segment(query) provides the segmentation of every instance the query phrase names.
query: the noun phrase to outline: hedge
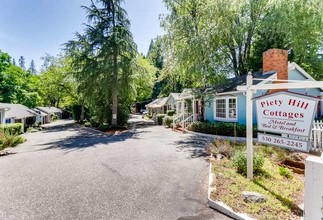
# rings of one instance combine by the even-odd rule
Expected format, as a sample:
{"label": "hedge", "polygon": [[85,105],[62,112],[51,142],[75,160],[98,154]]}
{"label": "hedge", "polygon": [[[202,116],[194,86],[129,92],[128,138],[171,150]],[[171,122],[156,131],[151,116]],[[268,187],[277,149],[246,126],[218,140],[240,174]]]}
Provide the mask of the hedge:
{"label": "hedge", "polygon": [[168,116],[173,116],[175,114],[175,110],[168,110],[167,113]]}
{"label": "hedge", "polygon": [[165,114],[158,114],[157,117],[157,124],[159,125],[163,125],[163,118],[167,115]]}
{"label": "hedge", "polygon": [[[212,123],[208,122],[195,122],[189,126],[188,130],[196,132],[199,132],[209,134],[219,135],[223,136],[242,137],[246,137],[246,126],[241,124],[229,122],[216,122]],[[254,129],[254,137],[256,137],[257,131],[255,126]]]}
{"label": "hedge", "polygon": [[11,124],[4,124],[0,125],[0,131],[5,132],[3,133],[8,133],[12,135],[17,135],[21,133],[23,125],[20,123],[15,123]]}

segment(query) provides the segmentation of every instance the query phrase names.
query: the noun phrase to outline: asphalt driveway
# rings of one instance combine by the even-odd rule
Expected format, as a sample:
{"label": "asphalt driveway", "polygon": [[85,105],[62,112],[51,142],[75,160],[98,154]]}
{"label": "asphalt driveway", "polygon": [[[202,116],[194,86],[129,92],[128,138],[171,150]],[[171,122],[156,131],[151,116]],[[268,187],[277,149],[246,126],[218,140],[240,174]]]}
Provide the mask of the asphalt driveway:
{"label": "asphalt driveway", "polygon": [[40,132],[26,134],[28,141],[18,147],[11,150],[14,154],[0,157],[0,219],[136,219],[224,219],[228,218],[206,207],[207,197],[207,177],[208,165],[204,148],[207,140],[187,134],[184,135],[159,126],[139,127],[131,131],[117,135],[109,136],[78,127],[70,122],[66,121],[57,123]]}

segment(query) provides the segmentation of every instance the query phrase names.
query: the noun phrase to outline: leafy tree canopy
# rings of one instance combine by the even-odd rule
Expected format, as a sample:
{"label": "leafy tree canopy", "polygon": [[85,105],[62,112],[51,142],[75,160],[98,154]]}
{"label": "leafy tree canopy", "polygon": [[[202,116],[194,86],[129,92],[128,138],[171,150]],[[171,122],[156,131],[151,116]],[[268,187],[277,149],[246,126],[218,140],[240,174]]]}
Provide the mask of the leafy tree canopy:
{"label": "leafy tree canopy", "polygon": [[176,74],[184,86],[191,86],[196,87],[212,85],[222,81],[223,75],[244,75],[251,69],[256,71],[261,69],[261,53],[270,48],[292,49],[291,61],[295,61],[305,67],[308,72],[313,73],[321,68],[318,62],[316,53],[322,45],[323,11],[322,1],[318,0],[311,1],[293,0],[280,1],[276,0],[233,0],[229,2],[224,0],[163,0],[170,13],[163,18],[162,25],[167,33],[165,37],[166,56],[164,65],[167,70],[166,75]]}

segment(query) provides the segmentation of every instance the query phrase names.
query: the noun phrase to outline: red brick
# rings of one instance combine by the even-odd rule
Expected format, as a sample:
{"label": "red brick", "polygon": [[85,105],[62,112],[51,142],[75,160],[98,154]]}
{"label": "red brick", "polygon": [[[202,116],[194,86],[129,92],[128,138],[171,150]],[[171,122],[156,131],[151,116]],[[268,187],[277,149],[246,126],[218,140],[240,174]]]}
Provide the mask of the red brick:
{"label": "red brick", "polygon": [[[286,50],[278,49],[269,49],[263,53],[263,73],[270,71],[276,71],[277,73],[277,77],[278,81],[272,83],[279,83],[279,80],[288,80],[288,53]],[[269,93],[277,92],[278,91],[283,91],[281,90],[271,90],[273,91],[269,91]],[[288,89],[284,89],[282,90],[286,90]]]}

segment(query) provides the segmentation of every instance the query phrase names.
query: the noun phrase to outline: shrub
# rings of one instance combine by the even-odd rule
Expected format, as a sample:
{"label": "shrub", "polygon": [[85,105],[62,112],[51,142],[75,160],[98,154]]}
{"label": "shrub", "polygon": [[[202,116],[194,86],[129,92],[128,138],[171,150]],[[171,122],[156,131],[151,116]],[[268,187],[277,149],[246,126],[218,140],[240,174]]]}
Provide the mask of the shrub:
{"label": "shrub", "polygon": [[52,121],[57,121],[59,118],[59,116],[54,114],[52,114],[51,117]]}
{"label": "shrub", "polygon": [[285,177],[289,179],[293,177],[292,174],[291,170],[287,168],[283,167],[279,167],[279,171],[280,175]]}
{"label": "shrub", "polygon": [[117,122],[118,126],[123,126],[127,124],[129,118],[130,112],[129,108],[126,106],[119,106],[118,109],[118,113]]}
{"label": "shrub", "polygon": [[[188,129],[195,132],[200,132],[210,134],[225,136],[240,137],[246,137],[246,126],[244,125],[239,124],[230,122],[216,122],[212,123],[208,122],[194,122],[194,123],[190,125]],[[254,135],[256,138],[257,131],[255,127],[254,128]]]}
{"label": "shrub", "polygon": [[167,113],[168,116],[173,116],[175,114],[175,110],[168,110]]}
{"label": "shrub", "polygon": [[86,127],[91,127],[91,123],[89,122],[85,122],[84,125]]}
{"label": "shrub", "polygon": [[241,145],[240,145],[229,140],[220,139],[216,139],[213,143],[213,147],[214,146],[211,150],[213,155],[216,157],[217,154],[221,154],[226,157],[230,159],[230,158],[234,156],[234,151],[235,153],[236,148],[241,148]]}
{"label": "shrub", "polygon": [[24,137],[20,136],[16,136],[14,140],[12,148],[13,147],[14,147],[20,144],[25,142],[26,140]]}
{"label": "shrub", "polygon": [[97,129],[101,131],[106,131],[110,128],[109,124],[102,124],[100,125],[99,125]]}
{"label": "shrub", "polygon": [[[242,174],[247,175],[247,161],[246,152],[241,150],[236,152],[232,160],[233,160],[233,164],[236,168],[238,173]],[[259,174],[261,171],[261,169],[264,164],[264,158],[262,154],[258,153],[254,153],[253,160],[253,170],[254,174]]]}
{"label": "shrub", "polygon": [[17,135],[21,133],[22,129],[22,126],[24,126],[20,123],[16,123],[12,124],[4,124],[0,126],[0,131],[1,131],[6,134],[8,133],[13,135]]}
{"label": "shrub", "polygon": [[80,105],[73,105],[72,108],[72,112],[73,120],[78,121],[80,121],[81,116],[82,112],[82,106]]}
{"label": "shrub", "polygon": [[18,136],[14,134],[6,133],[1,132],[0,135],[0,150],[1,150],[8,147],[14,147],[21,143],[23,143],[25,140],[25,138]]}
{"label": "shrub", "polygon": [[32,133],[40,131],[38,129],[33,127],[29,127],[27,130],[28,133]]}
{"label": "shrub", "polygon": [[163,118],[167,115],[163,114],[158,114],[157,117],[157,123],[158,125],[162,125],[163,123]]}
{"label": "shrub", "polygon": [[169,116],[165,116],[163,119],[164,125],[168,127],[170,127],[170,125],[171,125],[173,121],[172,117]]}

